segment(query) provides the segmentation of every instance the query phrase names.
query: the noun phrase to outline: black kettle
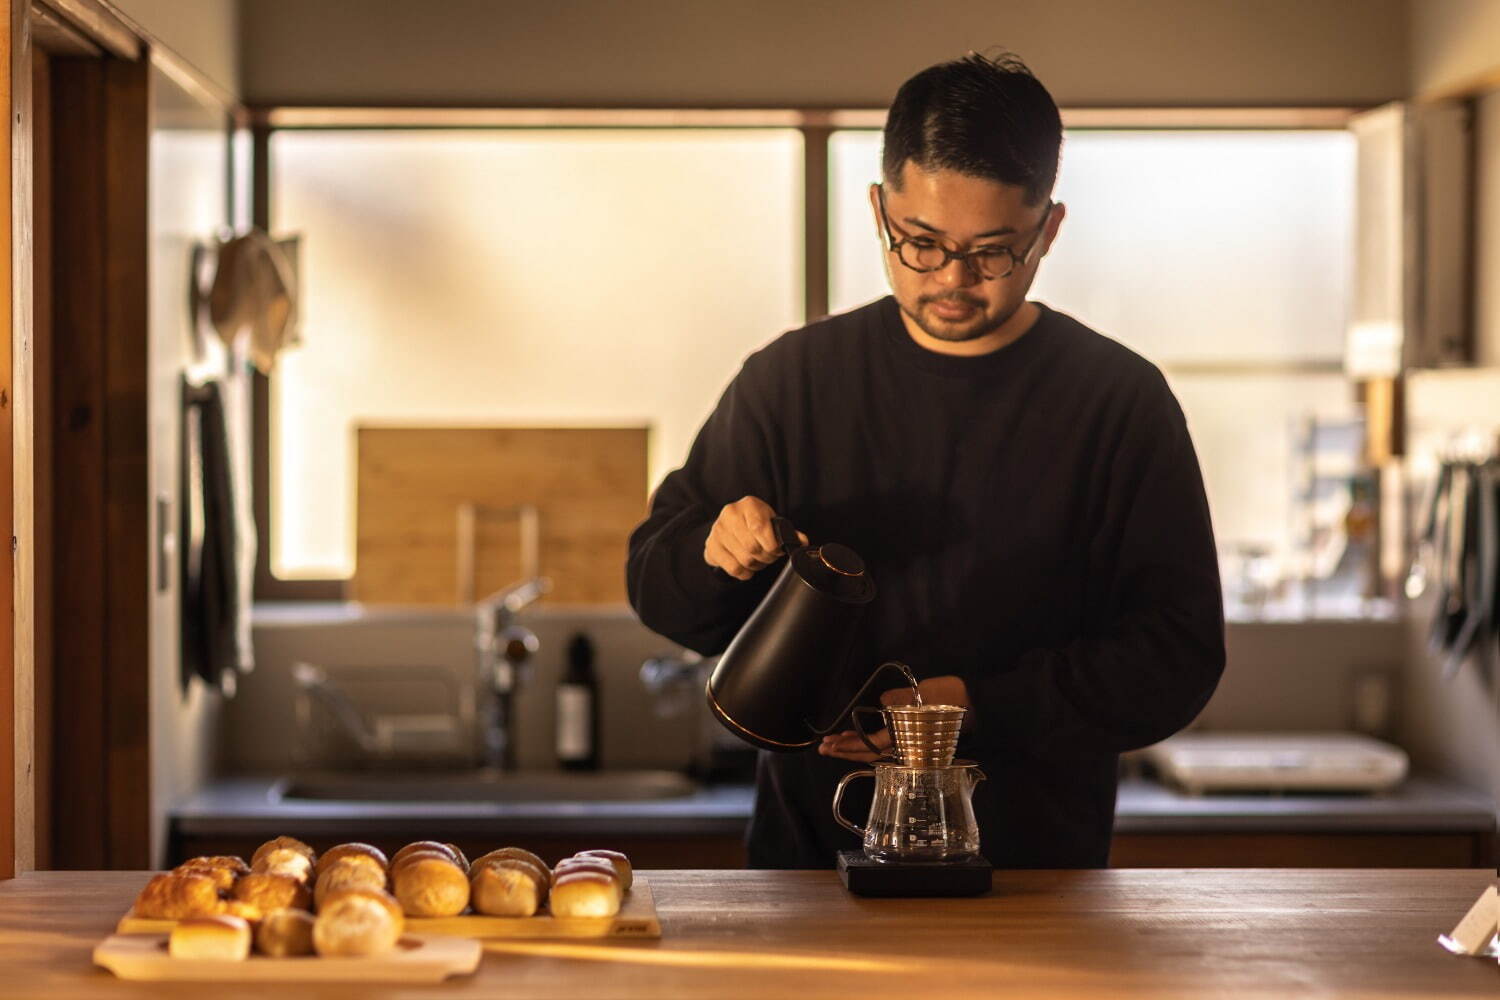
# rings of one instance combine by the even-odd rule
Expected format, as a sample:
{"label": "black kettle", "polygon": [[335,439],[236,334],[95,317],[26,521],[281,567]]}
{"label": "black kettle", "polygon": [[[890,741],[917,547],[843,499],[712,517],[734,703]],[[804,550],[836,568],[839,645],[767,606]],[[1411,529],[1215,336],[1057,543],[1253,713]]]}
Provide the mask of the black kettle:
{"label": "black kettle", "polygon": [[720,658],[707,683],[706,700],[714,716],[736,735],[759,748],[783,752],[807,749],[833,728],[848,710],[821,728],[807,718],[819,701],[831,672],[842,666],[864,609],[875,597],[875,586],[861,558],[849,548],[832,542],[816,547],[802,545],[789,519],[773,518],[772,527],[788,558],[777,580]]}

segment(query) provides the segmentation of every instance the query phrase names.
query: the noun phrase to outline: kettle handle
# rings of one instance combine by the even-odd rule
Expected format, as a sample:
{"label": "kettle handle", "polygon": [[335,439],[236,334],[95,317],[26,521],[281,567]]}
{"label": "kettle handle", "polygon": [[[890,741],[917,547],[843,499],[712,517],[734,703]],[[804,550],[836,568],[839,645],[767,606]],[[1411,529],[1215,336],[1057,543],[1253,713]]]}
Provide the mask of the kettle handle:
{"label": "kettle handle", "polygon": [[777,540],[785,554],[789,556],[796,549],[803,547],[798,535],[797,530],[789,518],[781,516],[772,517],[771,525]]}
{"label": "kettle handle", "polygon": [[832,802],[832,808],[834,817],[839,824],[862,838],[865,836],[865,829],[851,822],[845,818],[840,809],[841,801],[847,786],[854,779],[866,776],[875,777],[875,771],[866,769],[848,773],[840,781],[836,789]]}

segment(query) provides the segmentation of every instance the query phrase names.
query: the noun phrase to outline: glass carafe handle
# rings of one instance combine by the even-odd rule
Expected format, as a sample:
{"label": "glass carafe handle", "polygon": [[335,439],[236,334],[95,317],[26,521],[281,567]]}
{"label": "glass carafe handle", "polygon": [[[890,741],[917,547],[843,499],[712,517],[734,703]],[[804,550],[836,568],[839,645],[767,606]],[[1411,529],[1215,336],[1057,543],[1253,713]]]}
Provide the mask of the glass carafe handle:
{"label": "glass carafe handle", "polygon": [[875,775],[874,770],[861,770],[848,773],[840,780],[832,801],[832,808],[834,817],[839,824],[862,838],[865,834],[865,829],[847,820],[842,813],[840,808],[843,795],[848,784],[856,778],[867,776],[873,779]]}

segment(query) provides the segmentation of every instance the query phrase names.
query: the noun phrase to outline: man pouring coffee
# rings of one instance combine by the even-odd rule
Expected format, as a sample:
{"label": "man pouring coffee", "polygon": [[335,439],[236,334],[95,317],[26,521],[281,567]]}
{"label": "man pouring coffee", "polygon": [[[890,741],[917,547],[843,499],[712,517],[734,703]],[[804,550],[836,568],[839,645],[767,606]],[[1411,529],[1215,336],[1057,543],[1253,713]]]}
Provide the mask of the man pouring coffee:
{"label": "man pouring coffee", "polygon": [[[977,760],[989,778],[973,795],[984,855],[1000,867],[1095,867],[1107,864],[1120,752],[1161,740],[1190,722],[1211,695],[1224,665],[1222,606],[1211,526],[1196,456],[1179,406],[1156,367],[1121,345],[1026,295],[1067,214],[1051,197],[1061,149],[1061,116],[1048,92],[1017,58],[971,55],[919,72],[899,89],[885,125],[881,180],[868,192],[875,230],[882,242],[892,295],[787,333],[747,358],[697,437],[684,465],[664,478],[631,541],[626,576],[631,602],[646,626],[706,655],[721,653],[767,591],[783,553],[770,521],[784,515],[809,539],[842,543],[861,555],[878,587],[849,655],[828,686],[827,704],[806,706],[809,718],[825,718],[844,704],[876,664],[895,658],[912,666],[924,701],[968,708],[959,755]],[[814,753],[761,755],[748,843],[752,866],[832,867],[837,850],[857,846],[832,817],[829,803],[841,775],[874,756],[853,731],[824,737]],[[886,704],[911,699],[909,688],[887,691]]]}

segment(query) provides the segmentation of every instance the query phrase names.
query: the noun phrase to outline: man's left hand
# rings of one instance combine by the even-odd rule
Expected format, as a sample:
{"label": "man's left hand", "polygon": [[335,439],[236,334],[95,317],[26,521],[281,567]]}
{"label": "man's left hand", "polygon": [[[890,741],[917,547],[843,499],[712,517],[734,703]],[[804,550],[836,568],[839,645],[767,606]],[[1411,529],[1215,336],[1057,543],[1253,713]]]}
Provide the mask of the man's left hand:
{"label": "man's left hand", "polygon": [[[917,684],[924,705],[951,705],[969,708],[970,704],[965,682],[960,678],[951,674],[922,680]],[[818,754],[859,762],[869,763],[877,759],[877,754],[871,752],[855,731],[848,730],[824,737],[818,748]],[[913,704],[915,700],[909,687],[900,687],[885,692],[881,697],[881,703],[886,706]],[[871,735],[871,742],[886,751],[891,745],[891,736],[885,728]]]}

